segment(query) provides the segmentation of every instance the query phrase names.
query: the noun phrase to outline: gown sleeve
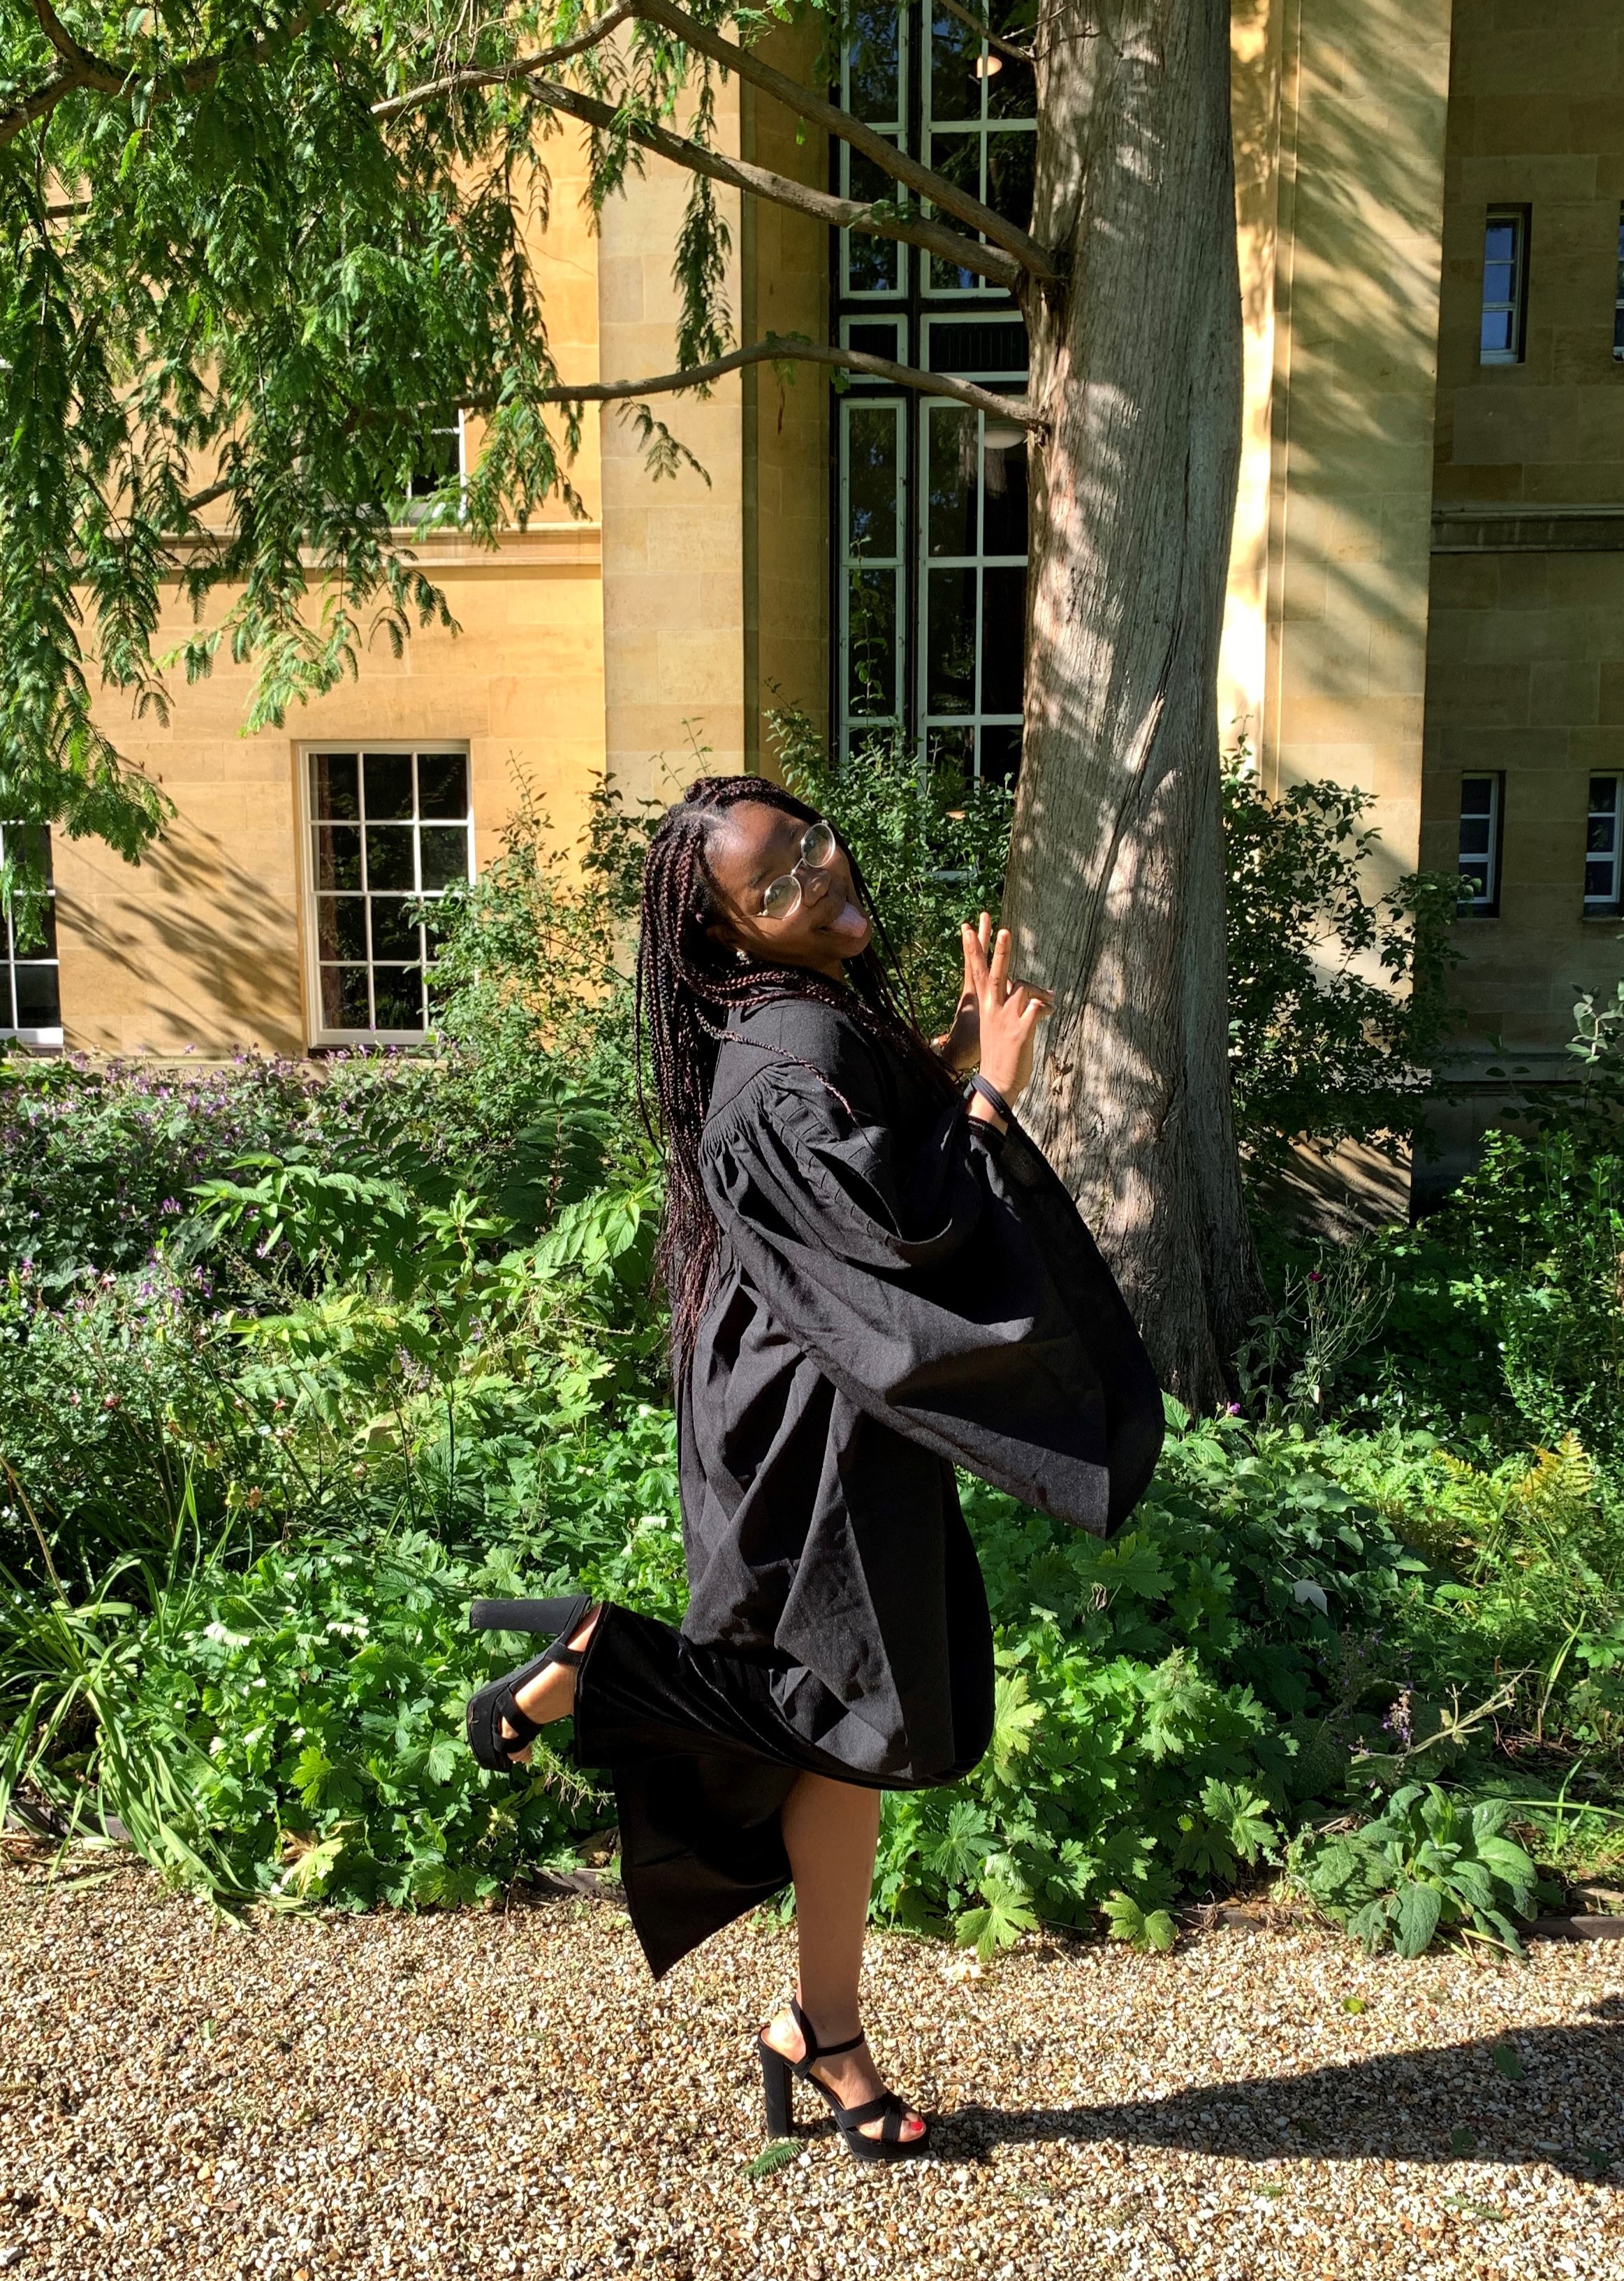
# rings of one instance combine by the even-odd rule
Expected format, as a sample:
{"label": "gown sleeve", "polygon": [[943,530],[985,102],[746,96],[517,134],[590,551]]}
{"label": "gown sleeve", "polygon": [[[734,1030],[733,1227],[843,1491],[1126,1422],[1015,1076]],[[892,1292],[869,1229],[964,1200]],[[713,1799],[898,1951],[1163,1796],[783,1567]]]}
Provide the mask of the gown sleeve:
{"label": "gown sleeve", "polygon": [[773,1320],[863,1412],[1052,1516],[1102,1535],[1118,1525],[1147,1485],[1163,1435],[1161,1392],[1124,1302],[1062,1185],[1017,1125],[1003,1138],[952,1102],[918,1147],[900,1161],[882,1075],[865,1039],[862,1055],[842,1054],[839,1093],[814,1070],[790,1058],[767,1059],[707,1126],[700,1154],[706,1190],[729,1248]]}

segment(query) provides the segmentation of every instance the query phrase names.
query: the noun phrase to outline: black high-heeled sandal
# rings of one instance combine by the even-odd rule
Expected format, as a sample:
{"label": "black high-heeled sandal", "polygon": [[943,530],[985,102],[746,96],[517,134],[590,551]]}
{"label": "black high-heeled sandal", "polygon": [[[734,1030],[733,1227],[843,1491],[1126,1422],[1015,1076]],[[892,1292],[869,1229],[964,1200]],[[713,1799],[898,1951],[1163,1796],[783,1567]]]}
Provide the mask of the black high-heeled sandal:
{"label": "black high-heeled sandal", "polygon": [[[573,1649],[568,1643],[595,1604],[590,1597],[582,1595],[544,1600],[478,1599],[472,1604],[469,1619],[471,1628],[553,1633],[553,1643],[544,1652],[519,1668],[478,1689],[468,1702],[465,1720],[468,1743],[478,1764],[493,1771],[522,1770],[512,1753],[525,1747],[541,1733],[543,1722],[533,1721],[516,1704],[516,1692],[551,1664],[579,1667],[587,1651]],[[502,1734],[504,1722],[514,1730],[510,1736]]]}
{"label": "black high-heeled sandal", "polygon": [[[862,2033],[833,2045],[820,2045],[810,2023],[796,1999],[791,1999],[790,2011],[805,2045],[800,2060],[792,2061],[768,2042],[764,2030],[757,2033],[763,2082],[766,2132],[769,2138],[785,2139],[793,2127],[792,2075],[810,2084],[825,2099],[850,2155],[863,2161],[894,2161],[919,2154],[928,2145],[929,2124],[914,2138],[901,2137],[903,2120],[910,2111],[897,2092],[890,2089],[857,2106],[843,2107],[831,2090],[810,2072],[813,2061],[855,2048],[866,2039]],[[884,2118],[878,2137],[865,2136],[862,2125]]]}

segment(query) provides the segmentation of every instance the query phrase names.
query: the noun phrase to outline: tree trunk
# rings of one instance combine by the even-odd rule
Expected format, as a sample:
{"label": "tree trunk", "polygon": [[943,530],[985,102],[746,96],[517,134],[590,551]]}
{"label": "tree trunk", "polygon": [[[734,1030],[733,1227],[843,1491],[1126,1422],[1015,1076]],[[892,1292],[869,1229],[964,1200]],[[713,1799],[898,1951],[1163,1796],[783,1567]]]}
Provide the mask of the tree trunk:
{"label": "tree trunk", "polygon": [[1032,397],[1052,423],[1032,452],[1033,514],[1024,754],[1005,908],[1023,972],[1052,985],[1057,1005],[1044,1033],[1029,1120],[1110,1259],[1166,1386],[1198,1411],[1225,1397],[1225,1364],[1262,1299],[1240,1184],[1228,1084],[1217,669],[1240,441],[1241,341],[1230,126],[1228,0],[1064,0],[1041,12],[1035,236],[1070,251],[1070,282],[1061,296],[1031,299]]}

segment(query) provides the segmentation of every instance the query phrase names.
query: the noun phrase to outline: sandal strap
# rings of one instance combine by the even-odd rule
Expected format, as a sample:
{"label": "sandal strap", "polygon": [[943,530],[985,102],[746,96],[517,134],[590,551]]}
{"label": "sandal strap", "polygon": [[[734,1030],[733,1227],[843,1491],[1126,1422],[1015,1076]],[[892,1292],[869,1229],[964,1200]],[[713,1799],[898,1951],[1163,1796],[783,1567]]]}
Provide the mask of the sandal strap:
{"label": "sandal strap", "polygon": [[887,2090],[864,2103],[837,2109],[839,2126],[843,2130],[857,2127],[883,2116],[895,2120],[895,2130],[882,2130],[881,2137],[900,2135],[901,2121],[904,2107],[901,2099],[893,2090]]}
{"label": "sandal strap", "polygon": [[493,1725],[504,1721],[515,1730],[511,1736],[499,1737],[499,1745],[507,1754],[532,1742],[542,1731],[541,1723],[535,1721],[518,1705],[514,1689],[510,1685],[499,1698],[494,1708]]}
{"label": "sandal strap", "polygon": [[808,2069],[813,2061],[822,2056],[837,2055],[855,2048],[866,2040],[865,2031],[861,2030],[855,2037],[835,2044],[820,2044],[807,2015],[796,1999],[791,1998],[789,2009],[805,2045],[801,2061],[789,2063],[799,2070]]}

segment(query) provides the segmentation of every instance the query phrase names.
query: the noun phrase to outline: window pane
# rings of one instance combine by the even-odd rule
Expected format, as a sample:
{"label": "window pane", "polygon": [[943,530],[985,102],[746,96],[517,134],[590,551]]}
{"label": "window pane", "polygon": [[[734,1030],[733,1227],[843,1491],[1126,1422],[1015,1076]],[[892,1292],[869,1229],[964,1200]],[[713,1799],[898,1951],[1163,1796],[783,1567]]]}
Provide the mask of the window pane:
{"label": "window pane", "polygon": [[1484,817],[1463,817],[1460,826],[1459,839],[1460,853],[1464,856],[1471,854],[1486,854],[1489,849],[1490,819]]}
{"label": "window pane", "polygon": [[315,885],[319,890],[359,890],[361,885],[360,828],[352,825],[319,823],[313,829]]}
{"label": "window pane", "polygon": [[1602,861],[1588,862],[1585,869],[1585,896],[1588,901],[1610,902],[1614,893],[1613,865],[1610,856]]}
{"label": "window pane", "polygon": [[1612,816],[1592,815],[1589,820],[1586,846],[1588,854],[1612,854],[1616,843],[1616,820]]}
{"label": "window pane", "polygon": [[410,825],[369,825],[366,827],[367,884],[369,891],[413,890],[415,886],[413,850],[414,833]]}
{"label": "window pane", "polygon": [[1036,135],[1028,132],[1011,132],[989,135],[987,148],[987,174],[986,200],[1000,215],[1025,228],[1030,224],[1033,200]]}
{"label": "window pane", "polygon": [[324,1028],[367,1030],[371,1025],[366,967],[354,965],[341,966],[325,965],[320,969],[322,1025]]}
{"label": "window pane", "polygon": [[468,877],[467,826],[436,827],[424,825],[419,837],[422,889],[435,892]]}
{"label": "window pane", "polygon": [[[901,289],[901,250],[895,242],[847,234],[843,236],[847,271],[847,290],[854,294],[897,291]],[[847,152],[848,197],[864,204],[890,203],[899,186],[878,166],[855,151]]]}
{"label": "window pane", "polygon": [[380,897],[371,901],[371,954],[374,960],[417,961],[422,956],[420,929],[406,916],[408,906],[405,899]]}
{"label": "window pane", "polygon": [[900,121],[899,73],[900,12],[895,0],[860,0],[852,19],[847,49],[847,105],[856,117],[865,121],[885,123]]}
{"label": "window pane", "polygon": [[1592,816],[1616,816],[1619,804],[1620,781],[1617,777],[1602,777],[1590,779],[1589,807]]}
{"label": "window pane", "polygon": [[1024,435],[1013,442],[1001,441],[1006,430],[1001,423],[989,419],[985,433],[987,439],[983,452],[984,506],[983,550],[987,555],[1025,555],[1027,551],[1027,456]]}
{"label": "window pane", "polygon": [[980,773],[985,777],[1012,785],[1018,770],[1021,754],[1022,730],[1018,724],[986,726],[980,732]]}
{"label": "window pane", "polygon": [[58,955],[55,901],[49,895],[25,895],[19,891],[14,898],[8,932],[14,954],[27,958],[55,959]]}
{"label": "window pane", "polygon": [[58,967],[54,964],[19,963],[14,969],[16,1003],[16,1025],[20,1028],[57,1028],[61,1021]]}
{"label": "window pane", "polygon": [[848,452],[848,527],[847,545],[848,555],[893,560],[899,552],[896,513],[900,409],[893,406],[852,406],[847,409]]}
{"label": "window pane", "polygon": [[339,821],[359,821],[358,762],[355,754],[314,754],[311,762],[313,812],[315,818]]}
{"label": "window pane", "polygon": [[934,555],[973,556],[976,551],[976,504],[975,483],[978,415],[967,407],[950,405],[928,406],[928,551]]}
{"label": "window pane", "polygon": [[468,792],[468,757],[460,754],[422,754],[418,755],[419,814],[424,817],[465,820],[469,812]]}
{"label": "window pane", "polygon": [[926,744],[928,758],[934,766],[954,768],[961,777],[968,779],[974,772],[975,731],[971,726],[948,728],[932,727],[927,733]]}
{"label": "window pane", "polygon": [[1019,568],[987,568],[983,573],[982,664],[980,707],[986,713],[1018,713],[1022,707],[1025,570]]}
{"label": "window pane", "polygon": [[377,754],[370,753],[364,757],[364,791],[367,822],[396,817],[410,818],[413,814],[413,766],[410,754]]}
{"label": "window pane", "polygon": [[896,712],[897,573],[885,570],[851,573],[848,590],[847,712],[854,716],[892,717]]}
{"label": "window pane", "polygon": [[1484,312],[1481,322],[1481,352],[1486,354],[1510,354],[1512,347],[1512,316],[1510,312]]}
{"label": "window pane", "polygon": [[1485,238],[1485,263],[1515,263],[1516,223],[1508,219],[1495,219],[1487,223]]}
{"label": "window pane", "polygon": [[318,896],[317,935],[319,956],[325,961],[364,958],[367,954],[364,899],[359,896]]}
{"label": "window pane", "polygon": [[[981,56],[981,42],[970,27],[941,8],[932,10],[930,92],[931,116],[937,120],[980,120],[982,110],[981,79],[976,68]],[[977,12],[971,0],[971,12]]]}
{"label": "window pane", "polygon": [[[948,181],[975,197],[980,198],[982,135],[947,134],[928,136],[929,163]],[[980,282],[976,273],[932,256],[929,265],[931,287],[937,291],[974,290]]]}
{"label": "window pane", "polygon": [[1510,304],[1513,297],[1514,267],[1510,264],[1486,263],[1484,274],[1483,300],[1485,304]]}
{"label": "window pane", "polygon": [[1493,779],[1484,777],[1467,777],[1462,778],[1460,806],[1461,816],[1489,815],[1492,812],[1493,798]]}
{"label": "window pane", "polygon": [[374,969],[375,1025],[379,1030],[419,1030],[423,1027],[422,978],[419,968],[380,966]]}
{"label": "window pane", "polygon": [[[992,118],[1029,118],[1036,115],[1035,81],[1032,67],[1009,57],[994,55],[989,59],[990,68],[987,87],[987,111]],[[1016,44],[1022,44],[1022,34],[1017,30],[1014,36]]]}
{"label": "window pane", "polygon": [[975,607],[976,574],[971,569],[932,569],[927,575],[926,708],[929,713],[965,713],[974,710],[976,630]]}

